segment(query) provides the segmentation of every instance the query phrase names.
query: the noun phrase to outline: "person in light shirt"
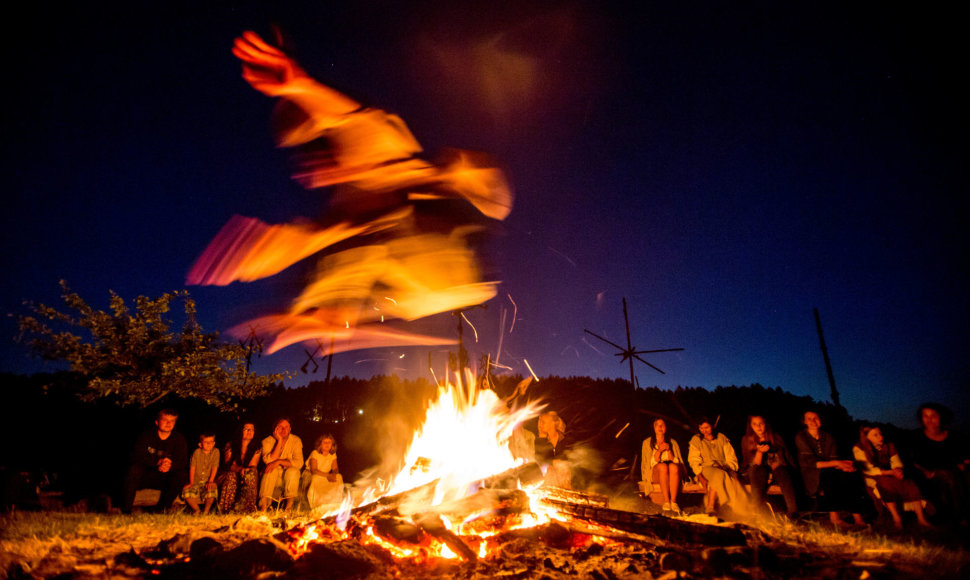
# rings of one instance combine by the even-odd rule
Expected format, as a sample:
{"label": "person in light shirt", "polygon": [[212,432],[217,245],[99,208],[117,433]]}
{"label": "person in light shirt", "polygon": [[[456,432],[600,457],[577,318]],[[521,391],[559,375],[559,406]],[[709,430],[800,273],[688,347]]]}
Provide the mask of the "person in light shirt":
{"label": "person in light shirt", "polygon": [[259,506],[261,510],[267,510],[273,502],[276,488],[282,483],[283,490],[282,497],[285,509],[291,509],[299,491],[300,474],[303,463],[303,448],[301,439],[292,433],[289,419],[279,418],[274,425],[273,434],[262,440],[261,458],[265,466],[259,493]]}
{"label": "person in light shirt", "polygon": [[683,458],[678,443],[666,435],[667,430],[665,420],[658,418],[653,423],[654,436],[643,440],[641,465],[643,480],[652,484],[655,482],[659,485],[663,499],[662,510],[679,513],[680,509],[677,500],[682,483],[681,478],[685,474]]}

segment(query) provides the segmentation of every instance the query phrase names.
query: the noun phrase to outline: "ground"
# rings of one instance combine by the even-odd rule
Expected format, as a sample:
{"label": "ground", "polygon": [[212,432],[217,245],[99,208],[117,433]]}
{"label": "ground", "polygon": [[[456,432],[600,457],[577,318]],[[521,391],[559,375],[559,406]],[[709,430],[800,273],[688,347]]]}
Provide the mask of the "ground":
{"label": "ground", "polygon": [[[566,578],[573,577],[632,578],[718,577],[815,578],[873,578],[966,577],[970,569],[970,557],[965,548],[965,531],[926,533],[916,530],[888,534],[881,528],[839,533],[812,519],[794,523],[783,520],[745,528],[748,546],[723,548],[667,544],[646,538],[641,542],[616,543],[568,549],[551,545],[548,541],[520,538],[506,544],[492,556],[473,564],[450,561],[433,564],[394,563],[386,554],[351,555],[376,562],[364,577],[439,577]],[[59,512],[11,512],[0,517],[0,578],[35,578],[64,577],[89,578],[147,576],[152,574],[142,558],[132,559],[132,551],[150,560],[163,544],[167,559],[158,562],[163,576],[200,575],[198,557],[192,570],[184,559],[206,541],[228,551],[254,539],[267,539],[301,521],[263,515],[221,515],[195,516],[180,514],[109,515]],[[621,510],[655,511],[657,506],[629,497],[624,505],[614,505]],[[290,569],[288,577],[304,577],[309,557],[304,564]],[[321,561],[332,562],[333,554],[316,555]]]}

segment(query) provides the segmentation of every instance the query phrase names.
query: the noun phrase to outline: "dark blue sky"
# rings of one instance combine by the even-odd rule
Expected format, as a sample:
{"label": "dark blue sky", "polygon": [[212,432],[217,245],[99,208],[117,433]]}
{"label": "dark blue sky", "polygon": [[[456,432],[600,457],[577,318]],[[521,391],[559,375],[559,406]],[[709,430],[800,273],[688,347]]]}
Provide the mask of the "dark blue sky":
{"label": "dark blue sky", "polygon": [[[297,57],[314,76],[362,101],[400,114],[430,155],[446,146],[488,151],[506,167],[516,193],[516,205],[487,248],[487,263],[503,285],[487,309],[468,313],[480,336],[470,353],[497,352],[503,310],[507,320],[500,361],[525,375],[525,358],[538,375],[626,377],[629,369],[583,329],[623,343],[622,298],[628,299],[634,345],[641,348],[685,347],[686,351],[647,358],[667,375],[637,366],[640,385],[668,387],[759,383],[827,401],[829,390],[811,309],[819,308],[842,400],[852,415],[912,426],[915,406],[925,399],[946,402],[967,420],[968,354],[966,164],[967,94],[954,15],[861,7],[732,6],[711,2],[688,8],[648,1],[634,10],[593,2],[495,2],[437,7],[438,2],[383,3],[248,2],[181,10],[170,5],[33,9],[4,41],[8,61],[3,172],[7,180],[1,310],[20,313],[23,298],[56,304],[61,277],[91,302],[104,307],[109,288],[128,298],[180,289],[189,266],[233,213],[278,222],[321,213],[326,192],[305,192],[289,179],[285,152],[274,149],[268,125],[272,101],[246,86],[230,50],[232,39],[246,28],[266,34],[272,21],[282,26]],[[299,269],[255,284],[193,289],[205,328],[216,330],[286,306],[301,280]],[[414,377],[426,367],[428,348],[349,352],[334,358],[335,373],[365,376],[391,370]],[[9,341],[0,358],[0,370],[27,373],[44,367]],[[298,369],[305,358],[299,346],[261,360],[264,369]],[[412,325],[418,332],[454,333],[454,318],[445,314]],[[16,333],[12,318],[3,318],[3,336]],[[297,385],[320,375],[298,375]]]}

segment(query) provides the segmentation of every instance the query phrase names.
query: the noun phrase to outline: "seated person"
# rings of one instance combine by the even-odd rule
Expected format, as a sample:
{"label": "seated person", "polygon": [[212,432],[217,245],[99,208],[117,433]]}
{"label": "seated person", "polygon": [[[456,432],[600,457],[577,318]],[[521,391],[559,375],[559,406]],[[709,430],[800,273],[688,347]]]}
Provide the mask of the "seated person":
{"label": "seated person", "polygon": [[255,425],[249,421],[242,425],[239,439],[228,441],[224,447],[222,459],[224,466],[217,480],[220,510],[224,513],[234,510],[242,512],[251,512],[257,508],[258,478],[257,468],[261,453],[260,445],[255,441]]}
{"label": "seated person", "polygon": [[970,517],[970,480],[970,443],[958,432],[950,427],[954,414],[946,407],[936,403],[925,403],[919,407],[917,415],[922,427],[910,441],[906,463],[915,467],[914,479],[924,494],[939,508],[938,512],[949,514],[957,521],[967,521]]}
{"label": "seated person", "polygon": [[802,414],[805,428],[796,435],[795,441],[798,454],[798,460],[806,493],[809,497],[817,500],[819,509],[829,512],[830,522],[837,527],[851,525],[840,517],[842,512],[852,513],[855,525],[866,525],[861,514],[868,511],[867,504],[871,503],[864,493],[863,483],[853,461],[839,458],[836,439],[831,435],[820,430],[821,420],[816,411],[807,411]]}
{"label": "seated person", "polygon": [[205,432],[200,435],[199,448],[194,451],[191,457],[189,467],[189,481],[182,491],[182,497],[196,515],[200,513],[199,498],[204,499],[204,508],[201,513],[208,514],[217,496],[217,486],[215,481],[220,461],[220,452],[215,448],[215,433]]}
{"label": "seated person", "polygon": [[658,418],[653,423],[654,437],[649,437],[643,441],[642,450],[641,469],[643,480],[650,483],[658,482],[663,499],[662,510],[679,513],[680,509],[677,500],[681,485],[681,478],[685,473],[683,460],[679,446],[675,440],[669,439],[666,435],[666,425],[664,420]]}
{"label": "seated person", "polygon": [[708,489],[705,508],[708,514],[713,514],[718,501],[722,507],[742,515],[749,511],[749,498],[737,475],[739,465],[735,450],[727,437],[716,431],[711,422],[707,418],[703,418],[696,423],[699,433],[693,436],[689,443],[688,463],[697,476],[698,481]]}
{"label": "seated person", "polygon": [[300,438],[292,434],[289,420],[285,418],[279,418],[274,425],[273,434],[262,440],[261,457],[265,467],[259,490],[259,508],[267,511],[273,500],[276,487],[282,483],[283,488],[282,497],[285,503],[285,509],[291,509],[299,491],[300,473],[303,462],[303,447]]}
{"label": "seated person", "polygon": [[791,516],[797,513],[797,503],[791,470],[793,463],[787,448],[781,437],[775,434],[762,415],[753,415],[748,418],[746,432],[741,444],[745,470],[747,474],[756,508],[763,509],[767,506],[766,497],[769,481],[773,481],[781,489],[785,502],[787,515]]}
{"label": "seated person", "polygon": [[564,422],[556,412],[550,411],[539,416],[537,429],[538,435],[535,441],[534,449],[536,462],[545,470],[545,476],[544,485],[571,489],[571,470],[565,455],[569,448],[565,433],[566,427]]}
{"label": "seated person", "polygon": [[902,462],[893,443],[885,441],[880,428],[875,426],[863,425],[860,429],[860,438],[853,450],[854,457],[861,465],[868,485],[873,488],[874,496],[882,500],[890,513],[896,528],[903,529],[903,523],[896,502],[902,502],[905,508],[914,511],[921,526],[931,527],[924,514],[922,497],[918,488],[912,480],[904,478]]}
{"label": "seated person", "polygon": [[306,469],[310,474],[309,486],[307,492],[307,500],[311,510],[322,506],[337,506],[343,501],[343,480],[338,470],[336,450],[337,444],[333,435],[327,434],[317,438],[314,448],[306,462]]}
{"label": "seated person", "polygon": [[184,437],[174,430],[178,415],[176,411],[169,409],[162,409],[156,414],[155,427],[143,432],[136,440],[130,459],[131,463],[123,484],[122,512],[131,514],[136,492],[144,488],[161,490],[158,509],[168,509],[181,490],[185,480],[185,471],[187,463],[187,446]]}

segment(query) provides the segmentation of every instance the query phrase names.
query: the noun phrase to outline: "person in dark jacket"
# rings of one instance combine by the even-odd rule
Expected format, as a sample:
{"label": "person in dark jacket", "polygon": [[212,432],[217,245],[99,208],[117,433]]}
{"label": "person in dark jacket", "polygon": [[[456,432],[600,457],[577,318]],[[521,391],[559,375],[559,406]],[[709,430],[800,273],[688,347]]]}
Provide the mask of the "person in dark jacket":
{"label": "person in dark jacket", "polygon": [[167,509],[179,494],[186,479],[187,455],[187,445],[183,435],[174,431],[178,415],[176,411],[169,409],[162,409],[156,414],[155,427],[142,433],[136,440],[130,458],[130,465],[123,484],[122,512],[127,513],[131,512],[137,490],[144,488],[159,489],[161,493],[157,509]]}
{"label": "person in dark jacket", "polygon": [[[857,470],[853,460],[840,458],[836,438],[821,429],[821,419],[817,412],[810,410],[803,413],[803,423],[806,427],[796,435],[795,440],[798,456],[798,461],[807,496],[815,501],[819,509],[829,512],[830,521],[835,527],[858,526],[866,525],[861,513],[870,511],[867,507],[872,504],[866,493],[861,475]],[[843,512],[852,513],[853,525],[841,518]]]}

